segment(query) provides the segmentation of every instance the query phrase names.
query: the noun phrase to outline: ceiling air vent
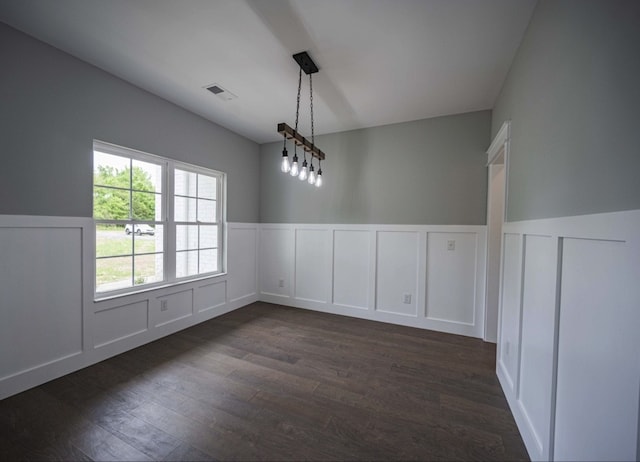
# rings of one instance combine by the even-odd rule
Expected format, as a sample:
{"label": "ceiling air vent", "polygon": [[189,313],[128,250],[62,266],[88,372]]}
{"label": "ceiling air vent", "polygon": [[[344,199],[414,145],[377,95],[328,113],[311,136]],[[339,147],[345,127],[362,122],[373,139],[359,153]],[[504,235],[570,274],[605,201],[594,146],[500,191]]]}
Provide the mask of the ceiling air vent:
{"label": "ceiling air vent", "polygon": [[237,96],[224,88],[218,84],[215,83],[205,87],[203,87],[207,90],[223,101],[229,101],[237,98]]}

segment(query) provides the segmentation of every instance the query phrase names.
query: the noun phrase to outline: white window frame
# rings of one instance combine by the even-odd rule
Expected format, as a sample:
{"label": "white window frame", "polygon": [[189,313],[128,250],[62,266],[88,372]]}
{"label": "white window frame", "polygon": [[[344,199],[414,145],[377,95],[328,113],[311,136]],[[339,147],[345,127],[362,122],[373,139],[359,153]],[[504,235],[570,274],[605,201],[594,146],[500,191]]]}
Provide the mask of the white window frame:
{"label": "white window frame", "polygon": [[[162,171],[162,208],[160,221],[150,221],[130,219],[124,220],[93,219],[94,223],[93,286],[94,300],[96,301],[143,292],[159,288],[187,283],[193,281],[226,275],[227,248],[226,243],[226,173],[211,169],[132,149],[97,140],[93,140],[92,163],[94,158],[93,152],[98,151],[130,159],[161,165]],[[216,206],[218,233],[218,271],[176,278],[176,223],[174,219],[174,173],[176,168],[195,173],[216,177],[217,181]],[[97,292],[96,275],[96,264],[97,256],[96,235],[97,225],[105,223],[121,223],[125,222],[135,224],[161,224],[163,228],[163,280],[156,282],[109,291]],[[92,178],[92,198],[94,184]],[[93,198],[92,200],[92,215],[93,213]]]}
{"label": "white window frame", "polygon": [[[196,166],[182,162],[176,161],[170,167],[169,172],[171,192],[171,198],[169,206],[169,213],[172,218],[170,225],[172,229],[172,237],[170,246],[171,257],[172,261],[170,265],[172,272],[172,276],[175,281],[181,281],[200,278],[219,274],[224,272],[225,229],[226,221],[224,201],[225,201],[225,189],[226,179],[224,173],[201,167]],[[177,268],[176,259],[178,251],[176,245],[177,225],[198,225],[201,223],[204,225],[215,224],[218,230],[217,241],[217,263],[218,271],[187,276],[178,278],[175,273]],[[193,221],[179,222],[175,219],[175,186],[174,182],[176,169],[188,172],[216,178],[216,220],[214,223],[210,222]],[[197,215],[197,202],[196,204],[196,217]],[[198,252],[200,249],[198,242]]]}

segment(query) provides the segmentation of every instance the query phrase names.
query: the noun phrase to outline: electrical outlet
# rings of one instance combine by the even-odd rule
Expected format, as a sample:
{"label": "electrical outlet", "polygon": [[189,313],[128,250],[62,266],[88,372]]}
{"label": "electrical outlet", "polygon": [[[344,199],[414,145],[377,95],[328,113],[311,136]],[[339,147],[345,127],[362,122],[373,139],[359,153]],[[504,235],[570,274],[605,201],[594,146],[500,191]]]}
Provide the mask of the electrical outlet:
{"label": "electrical outlet", "polygon": [[278,287],[283,288],[284,286],[284,279],[279,279]]}
{"label": "electrical outlet", "polygon": [[454,251],[455,249],[455,240],[448,240],[447,243],[447,250],[450,251]]}
{"label": "electrical outlet", "polygon": [[403,295],[403,303],[406,304],[411,304],[411,298],[412,298],[411,294],[407,294],[409,293]]}
{"label": "electrical outlet", "polygon": [[161,300],[160,305],[160,310],[163,311],[167,311],[168,309],[168,301],[166,300]]}

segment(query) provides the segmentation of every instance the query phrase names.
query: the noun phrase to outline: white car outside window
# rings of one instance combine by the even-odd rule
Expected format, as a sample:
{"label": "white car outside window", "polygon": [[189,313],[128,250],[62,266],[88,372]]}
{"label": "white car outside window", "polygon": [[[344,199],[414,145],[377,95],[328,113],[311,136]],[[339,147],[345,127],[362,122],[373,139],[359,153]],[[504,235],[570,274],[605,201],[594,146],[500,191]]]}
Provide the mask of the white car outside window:
{"label": "white car outside window", "polygon": [[142,234],[155,235],[155,229],[151,226],[147,224],[137,224],[133,225],[127,224],[125,227],[125,234],[130,235],[133,229],[136,235],[144,235]]}

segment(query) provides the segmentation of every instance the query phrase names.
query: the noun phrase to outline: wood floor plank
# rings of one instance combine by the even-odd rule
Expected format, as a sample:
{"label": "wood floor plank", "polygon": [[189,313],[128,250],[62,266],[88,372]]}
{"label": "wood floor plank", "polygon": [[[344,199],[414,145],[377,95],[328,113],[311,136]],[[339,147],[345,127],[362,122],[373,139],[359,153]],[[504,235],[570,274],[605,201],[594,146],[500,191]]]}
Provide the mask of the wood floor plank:
{"label": "wood floor plank", "polygon": [[495,346],[477,339],[262,303],[253,304],[148,344],[0,402],[0,459],[26,460],[527,460],[527,454],[495,374]]}
{"label": "wood floor plank", "polygon": [[155,460],[162,459],[175,449],[181,442],[177,437],[163,431],[156,426],[144,421],[125,411],[116,411],[114,412],[106,413],[99,416],[96,421],[98,425],[108,430],[119,438],[146,455]]}
{"label": "wood floor plank", "polygon": [[99,426],[95,425],[85,431],[74,433],[70,438],[71,444],[79,449],[88,456],[89,460],[108,461],[123,461],[127,460],[144,461],[153,459],[135,448],[117,436]]}
{"label": "wood floor plank", "polygon": [[176,448],[176,449],[166,456],[165,461],[180,462],[195,462],[208,461],[212,460],[212,456],[203,452],[196,448],[186,443],[182,443],[181,445]]}

